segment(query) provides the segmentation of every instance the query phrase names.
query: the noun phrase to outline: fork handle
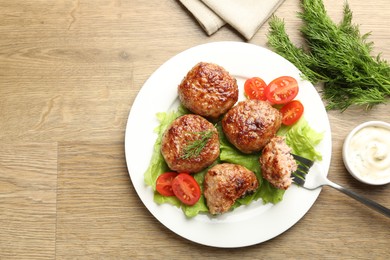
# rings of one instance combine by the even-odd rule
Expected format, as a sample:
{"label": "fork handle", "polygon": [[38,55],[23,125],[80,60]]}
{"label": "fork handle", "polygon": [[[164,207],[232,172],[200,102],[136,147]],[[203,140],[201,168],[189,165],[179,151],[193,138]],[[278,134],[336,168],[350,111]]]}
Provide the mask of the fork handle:
{"label": "fork handle", "polygon": [[328,181],[327,185],[335,189],[340,191],[345,194],[353,198],[371,208],[377,211],[390,218],[390,209],[376,202],[362,196],[337,184],[330,181]]}

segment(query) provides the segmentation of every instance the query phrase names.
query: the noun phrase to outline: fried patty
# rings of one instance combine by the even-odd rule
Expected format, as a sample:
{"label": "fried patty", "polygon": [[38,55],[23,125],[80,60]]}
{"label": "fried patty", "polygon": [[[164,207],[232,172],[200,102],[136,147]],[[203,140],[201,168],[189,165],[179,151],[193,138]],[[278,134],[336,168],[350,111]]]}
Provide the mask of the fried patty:
{"label": "fried patty", "polygon": [[243,166],[229,163],[224,163],[216,165],[209,169],[204,178],[204,194],[209,211],[212,214],[220,214],[228,211],[238,198],[240,198],[251,192],[255,191],[259,185],[256,175],[254,173]]}
{"label": "fried patty", "polygon": [[297,170],[297,164],[294,158],[290,153],[291,151],[290,147],[286,143],[284,137],[277,136],[272,138],[269,143],[265,146],[259,159],[261,167],[263,177],[270,182],[273,186],[277,188],[286,190],[291,185],[292,181],[291,177],[291,173]]}
{"label": "fried patty", "polygon": [[228,140],[238,149],[242,152],[247,154],[260,151],[270,140],[276,133],[281,126],[282,116],[280,112],[265,101],[255,100],[246,100],[240,102],[226,113],[222,120],[222,128]]}
{"label": "fried patty", "polygon": [[178,88],[179,99],[184,106],[194,113],[215,120],[228,111],[238,100],[238,88],[236,79],[229,74],[223,67],[212,63],[200,62],[191,69],[184,78]]}
{"label": "fried patty", "polygon": [[211,165],[218,157],[220,152],[219,143],[219,138],[217,130],[214,125],[204,118],[198,115],[188,114],[175,119],[163,134],[161,146],[161,152],[169,168],[174,171],[195,173]]}

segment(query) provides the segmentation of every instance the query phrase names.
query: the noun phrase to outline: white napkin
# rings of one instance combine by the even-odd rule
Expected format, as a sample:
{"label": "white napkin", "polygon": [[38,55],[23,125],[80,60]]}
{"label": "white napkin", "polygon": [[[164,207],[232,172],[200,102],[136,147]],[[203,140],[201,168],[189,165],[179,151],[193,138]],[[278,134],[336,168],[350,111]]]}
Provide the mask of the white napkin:
{"label": "white napkin", "polygon": [[243,35],[248,40],[252,38],[253,36],[274,11],[282,4],[284,0],[179,0],[194,16],[209,36],[214,33],[227,22],[230,25]]}

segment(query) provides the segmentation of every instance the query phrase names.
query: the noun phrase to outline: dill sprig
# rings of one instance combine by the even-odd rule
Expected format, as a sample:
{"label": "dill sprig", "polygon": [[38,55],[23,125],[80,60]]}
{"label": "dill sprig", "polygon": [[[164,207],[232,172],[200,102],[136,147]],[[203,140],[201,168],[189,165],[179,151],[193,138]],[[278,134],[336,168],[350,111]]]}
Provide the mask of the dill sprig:
{"label": "dill sprig", "polygon": [[191,135],[196,135],[196,139],[193,140],[187,143],[183,150],[183,153],[180,158],[182,159],[186,159],[193,158],[199,156],[202,151],[207,144],[209,140],[213,135],[214,132],[211,130],[204,130],[206,131],[195,132],[191,132]]}
{"label": "dill sprig", "polygon": [[327,102],[327,109],[337,109],[344,110],[353,105],[360,105],[368,109],[375,105],[388,102],[390,94],[390,67],[386,60],[382,60],[379,54],[375,58],[371,54],[373,47],[373,42],[368,41],[369,33],[361,35],[358,26],[352,23],[352,12],[347,2],[344,4],[343,17],[339,24],[334,23],[327,14],[322,0],[301,0],[302,12],[297,13],[303,22],[301,32],[307,44],[307,51],[294,45],[286,33],[283,20],[273,15],[269,23],[270,29],[268,36],[268,43],[276,52],[290,61],[303,73],[303,77],[315,84],[319,82],[324,82],[323,97]]}

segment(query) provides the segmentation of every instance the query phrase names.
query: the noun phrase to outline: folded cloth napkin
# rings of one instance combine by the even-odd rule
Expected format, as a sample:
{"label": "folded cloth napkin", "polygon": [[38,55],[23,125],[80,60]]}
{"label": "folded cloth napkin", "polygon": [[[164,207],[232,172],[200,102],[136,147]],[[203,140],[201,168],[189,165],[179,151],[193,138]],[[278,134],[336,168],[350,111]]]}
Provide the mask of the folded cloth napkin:
{"label": "folded cloth napkin", "polygon": [[214,33],[227,22],[230,25],[243,35],[248,40],[252,38],[253,36],[274,11],[282,4],[284,0],[179,0],[194,16],[207,33],[209,35]]}
{"label": "folded cloth napkin", "polygon": [[192,13],[195,18],[206,32],[208,35],[212,35],[214,33],[221,27],[225,25],[225,21],[221,19],[218,15],[209,8],[200,0],[180,0],[181,3]]}

